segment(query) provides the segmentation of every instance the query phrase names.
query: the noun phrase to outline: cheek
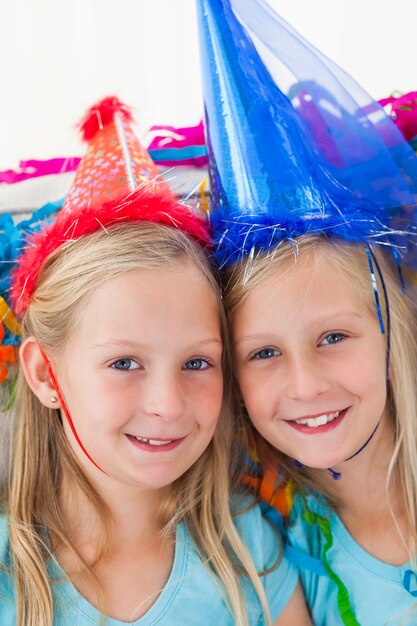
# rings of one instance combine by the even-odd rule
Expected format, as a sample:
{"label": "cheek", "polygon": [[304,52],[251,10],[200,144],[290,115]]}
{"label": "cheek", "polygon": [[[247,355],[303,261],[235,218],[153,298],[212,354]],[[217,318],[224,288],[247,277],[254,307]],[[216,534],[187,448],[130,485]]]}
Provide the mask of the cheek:
{"label": "cheek", "polygon": [[223,381],[222,376],[217,376],[211,383],[211,385],[205,388],[201,393],[197,393],[194,398],[195,405],[200,408],[200,412],[203,408],[205,416],[205,420],[208,426],[215,427],[216,424],[220,415],[223,399]]}
{"label": "cheek", "polygon": [[184,404],[184,419],[193,420],[203,429],[214,429],[220,415],[223,399],[223,377],[220,370],[212,371],[205,372],[194,372],[187,375],[182,381],[182,389],[181,393]]}
{"label": "cheek", "polygon": [[117,428],[127,421],[132,414],[137,403],[134,393],[120,389],[120,385],[109,382],[96,381],[90,376],[87,383],[80,380],[69,388],[67,406],[76,429],[88,436],[90,432],[94,434],[103,433],[111,429]]}
{"label": "cheek", "polygon": [[346,384],[352,392],[356,392],[360,396],[367,396],[373,393],[385,392],[386,384],[386,349],[383,342],[369,342],[359,353],[353,352],[344,364],[340,363],[337,368],[339,378],[346,381]]}
{"label": "cheek", "polygon": [[351,383],[356,385],[358,390],[358,394],[364,398],[368,398],[372,401],[373,399],[385,403],[386,397],[386,372],[385,361],[383,368],[381,362],[377,362],[372,368],[372,362],[369,367],[365,364],[361,364],[356,371],[355,381]]}
{"label": "cheek", "polygon": [[250,418],[255,424],[268,416],[278,400],[278,390],[276,385],[271,385],[271,382],[266,375],[260,376],[253,375],[253,372],[241,372],[237,377],[240,389],[245,406]]}

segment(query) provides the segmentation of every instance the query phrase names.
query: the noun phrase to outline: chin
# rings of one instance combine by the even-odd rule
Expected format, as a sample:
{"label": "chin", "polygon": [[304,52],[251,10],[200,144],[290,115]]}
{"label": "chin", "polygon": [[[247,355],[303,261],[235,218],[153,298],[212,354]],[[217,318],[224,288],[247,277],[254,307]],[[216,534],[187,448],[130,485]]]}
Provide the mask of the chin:
{"label": "chin", "polygon": [[322,455],[318,458],[317,454],[313,456],[300,454],[296,455],[291,453],[288,456],[304,466],[308,468],[317,469],[321,469],[326,470],[329,468],[336,469],[340,464],[344,462],[348,455],[342,457],[340,454],[336,455],[328,455],[326,458]]}

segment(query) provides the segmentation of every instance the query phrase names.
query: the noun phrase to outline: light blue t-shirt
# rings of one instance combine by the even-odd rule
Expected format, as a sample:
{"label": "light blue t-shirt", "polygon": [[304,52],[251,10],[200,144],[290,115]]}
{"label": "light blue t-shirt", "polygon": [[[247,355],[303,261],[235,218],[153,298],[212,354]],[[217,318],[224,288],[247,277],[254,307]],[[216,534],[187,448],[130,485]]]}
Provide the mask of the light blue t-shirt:
{"label": "light blue t-shirt", "polygon": [[[168,581],[157,600],[144,616],[132,623],[136,626],[234,626],[234,621],[227,609],[217,586],[194,547],[185,525],[177,526],[174,561]],[[256,507],[236,518],[236,525],[252,556],[258,571],[266,569],[273,564],[282,548],[275,532],[261,516],[260,510]],[[100,625],[100,613],[66,580],[53,584],[54,611],[54,626],[69,626]],[[261,578],[269,604],[272,620],[276,619],[286,605],[292,594],[298,579],[296,568],[283,558],[277,569]],[[13,587],[13,583],[3,570],[10,567],[8,519],[0,515],[0,626],[15,626],[16,616]],[[261,626],[265,624],[260,605],[255,592],[247,579],[241,578],[241,585],[246,601],[251,626]],[[54,562],[49,569],[53,577],[64,575],[58,565]],[[107,617],[105,626],[121,626],[127,623]]]}
{"label": "light blue t-shirt", "polygon": [[[304,563],[313,570],[322,567],[323,573],[319,574],[307,569],[303,569],[301,560],[300,577],[315,626],[337,626],[358,624],[362,626],[384,626],[417,625],[417,577],[412,571],[409,564],[399,567],[382,562],[365,551],[351,536],[336,513],[329,508],[321,496],[308,495],[304,501],[302,495],[296,494],[288,525],[287,538],[290,545],[313,559]],[[341,617],[338,605],[338,598],[345,610],[345,622]],[[337,579],[322,565],[327,563]],[[344,592],[341,583],[346,587]]]}

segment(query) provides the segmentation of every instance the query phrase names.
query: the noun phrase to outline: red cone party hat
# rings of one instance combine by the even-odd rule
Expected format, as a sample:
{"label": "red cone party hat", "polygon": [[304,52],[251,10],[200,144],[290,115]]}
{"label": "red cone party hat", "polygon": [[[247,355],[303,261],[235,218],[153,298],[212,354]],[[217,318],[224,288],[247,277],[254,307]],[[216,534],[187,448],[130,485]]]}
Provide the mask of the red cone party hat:
{"label": "red cone party hat", "polygon": [[38,274],[47,257],[61,245],[102,228],[128,221],[150,221],[164,224],[181,229],[206,246],[209,242],[207,228],[203,220],[179,202],[168,186],[162,179],[149,155],[132,131],[130,124],[132,117],[130,110],[115,97],[108,97],[91,107],[80,124],[83,137],[89,144],[87,152],[79,164],[74,181],[63,206],[55,221],[30,237],[18,261],[12,278],[11,299],[14,311],[21,316],[25,313],[35,286]]}

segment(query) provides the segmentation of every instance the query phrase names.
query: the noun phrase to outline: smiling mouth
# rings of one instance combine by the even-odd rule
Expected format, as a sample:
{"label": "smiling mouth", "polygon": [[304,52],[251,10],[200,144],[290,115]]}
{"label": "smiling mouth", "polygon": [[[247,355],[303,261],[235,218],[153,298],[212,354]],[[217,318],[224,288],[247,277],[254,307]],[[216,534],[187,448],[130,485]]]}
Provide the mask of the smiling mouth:
{"label": "smiling mouth", "polygon": [[296,423],[302,425],[307,425],[308,427],[315,428],[322,426],[330,422],[339,417],[341,411],[335,411],[337,412],[328,413],[320,415],[316,417],[307,418],[303,418],[298,420],[292,420]]}
{"label": "smiling mouth", "polygon": [[294,420],[286,420],[286,423],[297,430],[304,433],[315,433],[326,432],[338,426],[338,425],[343,419],[347,413],[349,407],[345,408],[346,409],[321,414],[314,416],[301,418]]}
{"label": "smiling mouth", "polygon": [[170,439],[149,438],[127,434],[126,435],[127,439],[138,449],[149,452],[162,452],[169,451],[174,449],[178,446],[185,440],[185,436],[180,438]]}
{"label": "smiling mouth", "polygon": [[162,446],[167,445],[177,440],[171,439],[164,440],[156,439],[151,439],[142,437],[134,436],[133,437],[138,441],[144,443],[148,445],[157,446]]}

